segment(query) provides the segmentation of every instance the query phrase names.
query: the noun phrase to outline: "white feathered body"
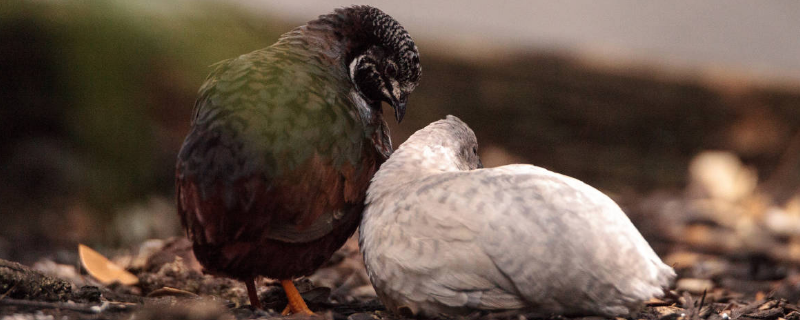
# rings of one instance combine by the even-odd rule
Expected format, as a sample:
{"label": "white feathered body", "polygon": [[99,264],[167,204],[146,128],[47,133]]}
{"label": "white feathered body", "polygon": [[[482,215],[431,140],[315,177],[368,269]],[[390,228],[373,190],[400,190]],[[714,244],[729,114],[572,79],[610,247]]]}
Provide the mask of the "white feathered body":
{"label": "white feathered body", "polygon": [[598,190],[578,180],[531,165],[511,165],[488,169],[464,170],[457,160],[458,144],[445,142],[448,138],[437,131],[425,133],[433,124],[410,137],[377,172],[368,191],[367,203],[360,229],[360,243],[368,273],[377,293],[389,310],[406,307],[416,314],[435,315],[439,313],[460,314],[481,310],[527,309],[540,314],[586,315],[591,314],[610,316],[626,315],[638,309],[645,300],[660,296],[675,276],[674,271],[663,263],[615,202]]}

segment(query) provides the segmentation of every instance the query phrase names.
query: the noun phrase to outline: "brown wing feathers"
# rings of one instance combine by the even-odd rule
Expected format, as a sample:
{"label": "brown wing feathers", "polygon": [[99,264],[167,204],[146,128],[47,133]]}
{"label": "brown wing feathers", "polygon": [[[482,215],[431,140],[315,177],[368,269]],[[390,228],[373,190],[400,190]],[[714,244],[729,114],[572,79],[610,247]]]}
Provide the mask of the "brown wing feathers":
{"label": "brown wing feathers", "polygon": [[[331,161],[315,155],[294,171],[278,179],[268,180],[257,174],[236,181],[232,187],[235,192],[223,192],[224,184],[218,181],[210,193],[203,197],[193,177],[182,177],[178,170],[177,189],[178,207],[182,221],[190,237],[196,244],[197,259],[212,259],[217,261],[208,265],[218,266],[217,270],[208,270],[213,272],[234,275],[242,274],[244,266],[254,262],[242,263],[239,259],[243,256],[250,256],[254,246],[264,246],[264,242],[293,243],[310,243],[329,233],[336,232],[344,234],[342,242],[353,232],[360,218],[367,185],[383,158],[377,154],[372,146],[365,146],[362,167],[358,169],[347,163],[336,169]],[[226,206],[225,194],[234,194],[233,207]],[[204,244],[210,247],[202,253]],[[209,257],[216,250],[221,252]]]}

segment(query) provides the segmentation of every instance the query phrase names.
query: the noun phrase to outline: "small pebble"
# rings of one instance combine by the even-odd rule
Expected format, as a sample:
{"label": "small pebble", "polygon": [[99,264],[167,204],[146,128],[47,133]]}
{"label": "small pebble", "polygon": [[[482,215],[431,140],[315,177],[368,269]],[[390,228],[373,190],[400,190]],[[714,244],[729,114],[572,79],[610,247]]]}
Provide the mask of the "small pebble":
{"label": "small pebble", "polygon": [[374,314],[368,313],[355,313],[349,316],[348,316],[347,320],[375,320],[376,318]]}
{"label": "small pebble", "polygon": [[100,313],[104,311],[108,308],[109,304],[109,302],[108,301],[104,301],[101,305],[97,306],[93,306],[89,309],[93,312],[96,313]]}
{"label": "small pebble", "polygon": [[704,291],[712,289],[714,285],[712,281],[705,279],[689,278],[685,278],[677,281],[676,286],[676,291],[686,291],[695,294],[702,294]]}

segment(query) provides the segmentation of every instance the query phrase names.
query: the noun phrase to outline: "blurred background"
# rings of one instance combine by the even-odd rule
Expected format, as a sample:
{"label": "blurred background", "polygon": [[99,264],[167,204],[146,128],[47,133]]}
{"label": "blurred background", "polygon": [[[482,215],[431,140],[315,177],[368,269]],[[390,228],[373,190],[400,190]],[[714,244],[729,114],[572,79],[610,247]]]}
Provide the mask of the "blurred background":
{"label": "blurred background", "polygon": [[[407,117],[401,125],[390,122],[395,147],[414,131],[450,113],[461,117],[476,131],[484,164],[531,163],[584,180],[615,198],[659,252],[678,262],[692,263],[707,253],[764,258],[779,264],[796,265],[800,260],[800,58],[800,2],[690,1],[652,2],[624,1],[583,2],[507,1],[381,1],[363,1],[377,6],[401,22],[418,42],[424,72],[421,84],[410,99]],[[173,200],[174,161],[187,131],[196,91],[215,62],[270,45],[281,34],[339,6],[351,5],[344,1],[181,0],[31,1],[6,1],[0,7],[0,258],[32,263],[42,258],[74,264],[76,243],[82,242],[105,250],[135,245],[146,239],[181,235]]]}

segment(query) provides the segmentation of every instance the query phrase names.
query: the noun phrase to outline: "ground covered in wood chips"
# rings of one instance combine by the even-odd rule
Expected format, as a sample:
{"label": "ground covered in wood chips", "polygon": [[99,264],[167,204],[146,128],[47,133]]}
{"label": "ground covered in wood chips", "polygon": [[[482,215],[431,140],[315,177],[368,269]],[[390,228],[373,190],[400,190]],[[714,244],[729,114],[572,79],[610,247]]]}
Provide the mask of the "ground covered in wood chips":
{"label": "ground covered in wood chips", "polygon": [[[12,262],[0,260],[0,318],[5,319],[265,319],[282,317],[276,310],[282,310],[286,303],[282,288],[276,281],[261,279],[259,296],[267,311],[253,309],[247,304],[245,287],[237,281],[202,274],[201,269],[191,254],[189,242],[182,238],[149,241],[130,254],[113,257],[115,263],[127,265],[129,270],[139,278],[139,284],[128,286],[117,284],[103,285],[73,266],[60,265],[43,261],[31,268]],[[668,320],[693,319],[726,320],[730,319],[799,320],[800,274],[796,266],[772,259],[764,255],[719,255],[679,250],[666,256],[665,260],[675,265],[680,277],[675,286],[664,299],[649,301],[641,313],[631,318]],[[402,316],[387,314],[376,298],[363,269],[355,241],[349,241],[326,266],[310,278],[297,281],[298,287],[313,310],[323,317],[330,319],[370,320],[375,319],[402,319]],[[491,314],[477,313],[464,317],[450,317],[442,315],[439,319],[525,319],[529,316],[513,312]]]}
{"label": "ground covered in wood chips", "polygon": [[[678,279],[663,299],[648,301],[640,312],[628,319],[665,320],[800,320],[800,195],[794,194],[781,202],[774,199],[752,171],[729,153],[709,152],[698,155],[691,163],[689,183],[684,190],[660,191],[645,195],[612,195],[665,262],[677,271]],[[237,281],[203,274],[202,268],[193,256],[190,243],[184,237],[148,240],[132,249],[106,253],[111,263],[101,256],[99,269],[88,267],[86,258],[76,265],[64,265],[45,259],[30,266],[0,259],[0,320],[13,319],[261,319],[278,318],[286,303],[282,287],[275,280],[259,279],[259,297],[266,310],[255,310],[249,306],[245,286]],[[313,311],[327,319],[369,320],[380,319],[404,319],[403,315],[390,315],[384,310],[368,280],[354,237],[324,266],[309,278],[296,280],[296,285]],[[132,274],[133,283],[126,285],[115,282],[103,284],[94,270],[104,269],[107,265],[120,266]],[[439,316],[441,320],[526,319],[534,316],[513,312],[479,313],[459,317]]]}

